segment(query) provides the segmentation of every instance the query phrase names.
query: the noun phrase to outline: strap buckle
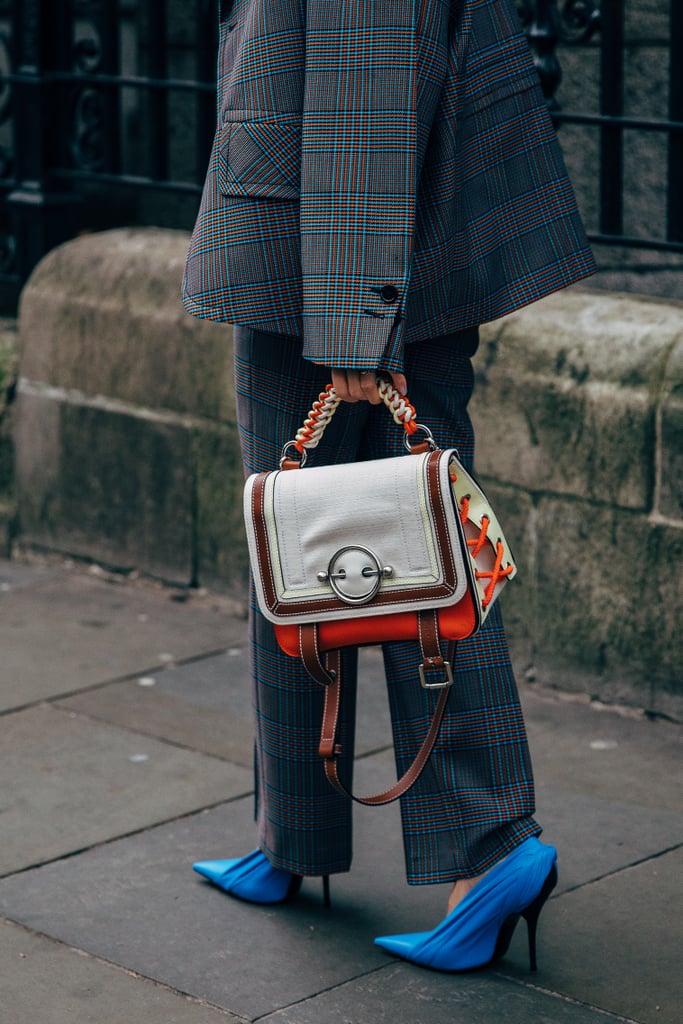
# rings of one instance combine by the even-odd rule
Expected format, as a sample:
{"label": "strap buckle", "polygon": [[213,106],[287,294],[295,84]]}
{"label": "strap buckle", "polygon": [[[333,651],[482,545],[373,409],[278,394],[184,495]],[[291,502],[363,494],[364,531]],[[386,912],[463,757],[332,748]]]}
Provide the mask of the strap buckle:
{"label": "strap buckle", "polygon": [[[418,671],[421,685],[424,689],[431,690],[448,688],[452,685],[454,680],[451,665],[449,661],[444,661],[440,663],[433,665],[422,663],[418,666]],[[436,671],[443,670],[445,677],[436,682],[427,682],[426,677],[426,671]]]}

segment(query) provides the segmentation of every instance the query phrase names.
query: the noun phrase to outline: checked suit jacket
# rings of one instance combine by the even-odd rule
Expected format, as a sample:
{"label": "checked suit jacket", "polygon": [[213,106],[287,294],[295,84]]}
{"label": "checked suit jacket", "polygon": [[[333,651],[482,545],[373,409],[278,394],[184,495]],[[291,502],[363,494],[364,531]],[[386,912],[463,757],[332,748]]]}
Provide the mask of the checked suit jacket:
{"label": "checked suit jacket", "polygon": [[594,265],[528,47],[511,0],[223,0],[220,11],[217,130],[184,277],[183,302],[191,314],[303,338],[304,358],[335,367],[402,369],[404,345],[488,322],[592,273]]}

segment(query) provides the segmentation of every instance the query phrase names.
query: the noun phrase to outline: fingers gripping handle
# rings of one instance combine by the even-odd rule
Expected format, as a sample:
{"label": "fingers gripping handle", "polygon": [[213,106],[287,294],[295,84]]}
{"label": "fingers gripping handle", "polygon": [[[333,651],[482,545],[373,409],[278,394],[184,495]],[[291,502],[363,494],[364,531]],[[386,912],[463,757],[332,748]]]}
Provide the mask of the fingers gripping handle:
{"label": "fingers gripping handle", "polygon": [[[328,384],[311,408],[304,423],[297,433],[293,441],[288,442],[283,451],[283,462],[287,457],[287,452],[292,447],[302,455],[301,466],[305,462],[306,450],[317,447],[327,426],[341,401],[332,384]],[[395,422],[403,427],[407,436],[415,433],[420,427],[416,420],[416,411],[408,399],[397,390],[390,381],[378,376],[377,385],[380,397],[391,413]]]}

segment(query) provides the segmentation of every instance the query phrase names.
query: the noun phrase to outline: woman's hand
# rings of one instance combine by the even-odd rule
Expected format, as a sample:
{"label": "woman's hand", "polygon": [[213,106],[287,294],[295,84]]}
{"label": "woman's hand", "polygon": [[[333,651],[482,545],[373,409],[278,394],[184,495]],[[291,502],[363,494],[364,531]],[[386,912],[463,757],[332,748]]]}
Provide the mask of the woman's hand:
{"label": "woman's hand", "polygon": [[[381,400],[378,391],[376,381],[377,371],[360,371],[352,369],[332,369],[332,384],[341,401],[348,402],[368,401],[372,404],[379,404]],[[405,395],[407,390],[407,383],[405,375],[388,371],[380,371],[390,377],[392,384],[400,393]]]}

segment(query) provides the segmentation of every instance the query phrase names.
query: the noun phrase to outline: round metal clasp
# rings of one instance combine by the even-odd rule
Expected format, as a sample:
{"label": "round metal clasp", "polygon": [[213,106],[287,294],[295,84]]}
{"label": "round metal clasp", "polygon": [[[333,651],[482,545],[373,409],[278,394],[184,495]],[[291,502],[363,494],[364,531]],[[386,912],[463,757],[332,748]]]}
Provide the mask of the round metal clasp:
{"label": "round metal clasp", "polygon": [[394,572],[391,566],[382,566],[380,561],[371,550],[362,546],[349,545],[340,549],[332,556],[327,571],[318,572],[318,580],[328,582],[338,597],[346,603],[355,605],[369,602],[377,593],[382,579],[390,577]]}

